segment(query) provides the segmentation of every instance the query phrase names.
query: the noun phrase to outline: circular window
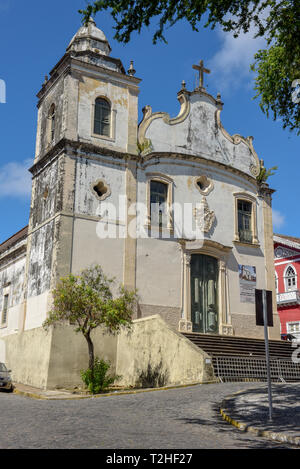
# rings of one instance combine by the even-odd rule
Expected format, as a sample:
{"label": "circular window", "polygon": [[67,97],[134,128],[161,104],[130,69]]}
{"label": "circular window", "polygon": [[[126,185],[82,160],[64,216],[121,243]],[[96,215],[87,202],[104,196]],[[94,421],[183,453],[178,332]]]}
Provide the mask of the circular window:
{"label": "circular window", "polygon": [[206,195],[207,195],[213,190],[214,186],[212,180],[207,177],[206,175],[202,175],[202,176],[196,178],[195,181],[196,188],[200,191],[201,194]]}

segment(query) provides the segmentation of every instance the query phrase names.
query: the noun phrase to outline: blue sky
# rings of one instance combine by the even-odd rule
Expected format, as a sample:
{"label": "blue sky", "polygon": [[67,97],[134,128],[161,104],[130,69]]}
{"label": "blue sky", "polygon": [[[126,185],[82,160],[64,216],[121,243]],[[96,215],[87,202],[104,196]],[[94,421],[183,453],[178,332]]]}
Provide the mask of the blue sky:
{"label": "blue sky", "polygon": [[[202,59],[211,70],[211,74],[205,77],[205,84],[208,91],[215,96],[220,91],[224,105],[222,122],[228,132],[254,136],[254,146],[259,157],[264,159],[266,168],[278,165],[277,175],[270,177],[269,184],[276,190],[273,199],[274,232],[300,237],[300,222],[298,217],[300,160],[299,155],[300,137],[283,130],[280,123],[267,118],[261,111],[257,100],[253,100],[253,75],[249,70],[249,65],[256,50],[263,46],[264,39],[252,39],[252,34],[235,39],[219,30],[212,31],[201,28],[199,33],[193,32],[187,23],[181,22],[166,31],[168,43],[152,44],[152,34],[155,24],[149,29],[144,29],[140,35],[134,34],[129,45],[121,45],[114,40],[113,22],[108,12],[95,16],[97,26],[104,31],[112,48],[112,56],[121,59],[126,70],[133,59],[137,77],[142,79],[139,101],[140,118],[142,108],[147,104],[151,105],[154,111],[167,111],[174,117],[180,108],[175,94],[180,90],[182,80],[186,81],[188,90],[194,89],[196,73],[191,67]],[[30,202],[30,176],[27,170],[34,156],[37,110],[37,94],[45,77],[63,55],[70,40],[80,26],[81,17],[76,11],[85,6],[85,0],[53,0],[49,2],[33,0],[0,0],[0,80],[4,80],[6,85],[6,103],[0,103],[0,243],[25,226],[28,222]]]}

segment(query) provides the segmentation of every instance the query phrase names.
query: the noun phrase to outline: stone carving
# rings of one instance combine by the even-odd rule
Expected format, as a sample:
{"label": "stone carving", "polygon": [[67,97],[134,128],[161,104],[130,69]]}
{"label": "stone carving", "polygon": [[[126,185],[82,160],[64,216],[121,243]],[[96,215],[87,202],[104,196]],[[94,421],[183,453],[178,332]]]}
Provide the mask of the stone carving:
{"label": "stone carving", "polygon": [[209,208],[207,201],[205,197],[202,197],[202,199],[198,207],[194,209],[194,214],[196,221],[197,226],[201,231],[206,232],[204,233],[209,232],[212,227],[215,217],[214,211],[210,211]]}
{"label": "stone carving", "polygon": [[231,336],[235,335],[234,334],[233,326],[232,325],[224,324],[222,326],[222,335]]}
{"label": "stone carving", "polygon": [[192,322],[185,319],[181,319],[179,322],[178,328],[179,332],[192,332]]}

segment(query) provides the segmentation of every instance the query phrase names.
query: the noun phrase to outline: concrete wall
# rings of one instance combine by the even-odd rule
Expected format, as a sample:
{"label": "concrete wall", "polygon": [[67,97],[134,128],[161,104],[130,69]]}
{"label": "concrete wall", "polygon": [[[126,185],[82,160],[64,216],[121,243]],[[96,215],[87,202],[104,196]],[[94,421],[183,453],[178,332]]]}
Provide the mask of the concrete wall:
{"label": "concrete wall", "polygon": [[[95,347],[95,355],[106,360],[111,363],[111,372],[121,376],[119,384],[127,386],[138,386],[149,387],[163,385],[187,384],[210,380],[214,377],[211,365],[205,364],[205,360],[208,356],[180,334],[173,331],[158,315],[134,321],[132,329],[130,333],[123,331],[117,336],[106,334],[101,329],[94,331],[92,336]],[[38,328],[8,336],[2,339],[0,353],[0,359],[6,359],[6,364],[12,371],[13,381],[41,388],[52,389],[62,387],[82,386],[80,371],[88,367],[88,346],[82,334],[76,334],[72,326],[59,326],[46,331],[42,328]]]}
{"label": "concrete wall", "polygon": [[32,329],[32,330],[10,335],[3,338],[5,345],[6,366],[12,370],[12,379],[13,381],[41,388],[46,388],[48,377],[49,362],[52,339],[52,332],[45,332],[42,328]]}
{"label": "concrete wall", "polygon": [[201,350],[180,334],[171,329],[171,327],[164,322],[159,315],[158,315],[134,321],[133,327],[131,332],[122,332],[118,338],[118,343],[116,367],[116,374],[122,376],[119,383],[126,386],[151,387],[169,385],[189,384],[197,382],[204,382],[214,378],[212,367],[210,364],[206,364],[205,359],[209,357],[205,352]]}
{"label": "concrete wall", "polygon": [[[53,328],[53,334],[47,384],[47,388],[82,386],[80,371],[88,368],[88,345],[81,333],[76,333],[72,327],[68,326],[62,326]],[[111,372],[115,373],[116,368],[117,336],[107,334],[103,333],[101,328],[92,332],[92,338],[95,348],[95,355],[111,363]]]}

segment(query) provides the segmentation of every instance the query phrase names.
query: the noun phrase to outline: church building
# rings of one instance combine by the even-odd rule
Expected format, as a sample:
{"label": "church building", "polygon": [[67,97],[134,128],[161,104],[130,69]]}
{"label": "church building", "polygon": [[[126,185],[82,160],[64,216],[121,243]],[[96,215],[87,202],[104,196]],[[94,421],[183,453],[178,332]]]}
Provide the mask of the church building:
{"label": "church building", "polygon": [[[179,114],[173,118],[166,112],[153,112],[151,106],[145,104],[142,121],[138,124],[138,99],[141,80],[136,77],[132,61],[126,72],[121,60],[111,57],[111,48],[104,34],[91,18],[87,26],[82,26],[72,39],[63,56],[46,78],[38,95],[38,116],[35,159],[30,171],[32,175],[32,196],[28,226],[0,245],[0,361],[6,361],[13,372],[14,380],[41,387],[63,385],[67,370],[77,370],[83,363],[78,353],[88,354],[77,335],[66,330],[64,337],[59,331],[45,332],[42,325],[51,306],[51,291],[59,278],[70,273],[79,274],[81,270],[94,264],[100,264],[107,276],[138,292],[139,303],[135,318],[140,334],[133,348],[119,354],[120,338],[104,337],[105,354],[115,362],[117,373],[123,359],[122,375],[133,367],[138,354],[149,357],[156,347],[172,349],[172,337],[188,348],[187,339],[181,334],[187,332],[257,338],[263,338],[263,330],[255,325],[254,288],[274,291],[274,327],[269,329],[270,338],[280,339],[280,324],[276,309],[271,198],[273,190],[266,184],[258,184],[257,179],[262,164],[253,148],[253,137],[230,135],[222,125],[221,116],[223,105],[220,94],[214,97],[205,90],[203,75],[208,71],[201,62],[193,67],[199,72],[199,83],[195,89],[188,90],[184,81],[177,95],[180,106]],[[156,334],[147,329],[150,323],[157,324]],[[187,358],[187,370],[193,367]],[[160,330],[167,330],[168,340]]]}

